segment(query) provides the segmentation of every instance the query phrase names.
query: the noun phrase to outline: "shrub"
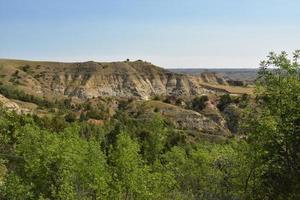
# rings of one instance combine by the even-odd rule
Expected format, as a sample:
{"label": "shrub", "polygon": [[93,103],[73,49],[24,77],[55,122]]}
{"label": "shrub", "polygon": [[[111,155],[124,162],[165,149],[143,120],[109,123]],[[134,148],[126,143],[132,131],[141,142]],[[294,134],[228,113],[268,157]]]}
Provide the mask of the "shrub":
{"label": "shrub", "polygon": [[208,100],[208,96],[204,95],[203,96],[197,97],[192,100],[192,109],[197,110],[195,111],[200,111],[204,109],[206,105],[205,104],[209,99]]}
{"label": "shrub", "polygon": [[228,104],[232,103],[232,99],[230,95],[229,94],[225,94],[223,95],[222,95],[219,102],[217,106],[220,111],[223,111],[227,105],[230,105]]}

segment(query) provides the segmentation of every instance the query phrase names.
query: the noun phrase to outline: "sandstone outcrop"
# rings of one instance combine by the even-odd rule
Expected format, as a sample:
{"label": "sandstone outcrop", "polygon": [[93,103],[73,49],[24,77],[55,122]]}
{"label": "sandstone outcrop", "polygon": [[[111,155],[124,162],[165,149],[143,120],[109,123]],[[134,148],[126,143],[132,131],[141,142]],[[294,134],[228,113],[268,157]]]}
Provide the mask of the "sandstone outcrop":
{"label": "sandstone outcrop", "polygon": [[[13,84],[18,84],[26,90],[43,96],[47,95],[51,95],[55,96],[60,95],[72,97],[78,97],[84,99],[95,97],[134,97],[142,99],[148,99],[156,95],[163,96],[187,96],[198,95],[212,92],[213,88],[202,87],[201,83],[213,80],[214,81],[220,83],[224,81],[213,74],[209,75],[198,76],[181,74],[177,74],[143,61],[102,63],[92,61],[80,63],[39,62],[25,61],[20,61],[0,60],[1,67],[0,72],[5,71],[10,71],[10,76],[7,77],[7,82],[11,81],[13,76]],[[15,73],[18,76],[14,77]]]}

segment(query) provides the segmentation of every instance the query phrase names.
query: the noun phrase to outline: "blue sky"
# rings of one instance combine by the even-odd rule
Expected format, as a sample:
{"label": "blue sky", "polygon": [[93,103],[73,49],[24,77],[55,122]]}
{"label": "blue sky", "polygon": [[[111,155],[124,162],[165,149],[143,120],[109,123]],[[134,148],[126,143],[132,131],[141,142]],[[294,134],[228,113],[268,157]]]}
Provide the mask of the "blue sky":
{"label": "blue sky", "polygon": [[300,0],[294,0],[159,0],[0,0],[0,58],[9,58],[39,60],[84,61],[90,60],[103,61],[125,60],[125,58],[146,60],[163,67],[257,67],[260,60],[264,59],[269,51],[279,51],[284,50],[289,52],[300,48]]}

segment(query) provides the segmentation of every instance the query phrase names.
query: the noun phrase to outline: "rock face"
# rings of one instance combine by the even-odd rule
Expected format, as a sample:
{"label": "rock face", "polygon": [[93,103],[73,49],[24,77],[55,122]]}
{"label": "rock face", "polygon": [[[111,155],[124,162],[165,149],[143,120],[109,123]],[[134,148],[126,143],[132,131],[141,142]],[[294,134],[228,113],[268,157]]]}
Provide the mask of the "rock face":
{"label": "rock face", "polygon": [[228,136],[230,133],[226,126],[222,123],[217,122],[206,116],[202,114],[192,110],[188,110],[172,105],[168,104],[158,101],[137,101],[139,102],[134,102],[127,107],[127,112],[132,113],[130,114],[137,115],[135,117],[140,119],[145,118],[149,118],[148,115],[155,113],[159,113],[171,124],[178,129],[185,130],[192,130],[202,134]]}
{"label": "rock face", "polygon": [[13,102],[2,95],[0,93],[0,105],[5,108],[12,111],[16,111],[15,112],[20,114],[21,113],[21,109],[17,103]]}
{"label": "rock face", "polygon": [[[136,97],[142,99],[148,99],[153,96],[160,95],[191,96],[211,92],[212,89],[203,87],[201,83],[206,82],[205,77],[189,75],[179,74],[168,71],[143,61],[127,62],[100,63],[96,62],[72,63],[44,62],[18,61],[0,60],[3,70],[9,68],[12,74],[18,72],[18,81],[22,86],[37,93],[44,95],[50,94],[57,95],[73,96],[81,98],[88,98],[105,96],[116,97]],[[223,81],[220,79],[216,78],[217,82]]]}
{"label": "rock face", "polygon": [[174,114],[170,114],[175,111],[171,110],[168,111],[166,110],[162,115],[162,116],[166,116],[166,118],[170,120],[171,123],[177,128],[186,129],[190,129],[198,131],[201,133],[216,135],[220,135],[227,136],[229,135],[229,131],[225,130],[227,129],[221,126],[221,125],[207,117],[197,112],[196,112],[189,110],[182,110],[178,112],[176,117],[175,118]]}
{"label": "rock face", "polygon": [[226,85],[227,83],[227,81],[222,77],[217,74],[218,73],[212,72],[203,72],[202,74],[201,72],[201,77],[203,80],[203,81],[207,83],[218,84]]}
{"label": "rock face", "polygon": [[56,73],[52,75],[51,90],[71,96],[76,96],[82,98],[88,98],[102,96],[133,97],[137,97],[143,99],[147,99],[152,96],[159,95],[192,95],[204,93],[206,91],[199,84],[198,78],[175,74],[154,66],[150,64],[137,61],[139,62],[127,63],[122,62],[106,64],[91,62],[78,64],[77,66],[72,66],[65,71]]}

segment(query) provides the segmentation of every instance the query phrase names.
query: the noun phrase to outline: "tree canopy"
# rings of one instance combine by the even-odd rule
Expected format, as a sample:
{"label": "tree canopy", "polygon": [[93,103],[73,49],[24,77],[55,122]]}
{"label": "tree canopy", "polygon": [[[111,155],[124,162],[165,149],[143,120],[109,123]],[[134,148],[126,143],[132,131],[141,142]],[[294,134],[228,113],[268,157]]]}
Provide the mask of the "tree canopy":
{"label": "tree canopy", "polygon": [[[135,119],[120,111],[115,117],[101,126],[90,124],[83,120],[78,120],[71,111],[67,116],[58,115],[52,118],[24,115],[19,115],[11,111],[0,108],[0,199],[92,199],[123,199],[127,200],[140,199],[178,199],[237,200],[242,199],[293,200],[300,199],[300,66],[298,60],[300,56],[300,51],[296,51],[290,59],[285,52],[279,54],[271,53],[266,61],[262,62],[257,81],[255,95],[251,97],[244,97],[238,115],[230,116],[236,135],[222,142],[199,141],[193,142],[187,142],[181,132],[176,132],[170,124],[166,123],[163,117],[157,114],[147,119]],[[229,95],[225,95],[220,98],[219,109],[227,111],[233,101]],[[194,99],[193,106],[200,111],[207,100],[206,96]],[[18,96],[24,96],[21,92]]]}

